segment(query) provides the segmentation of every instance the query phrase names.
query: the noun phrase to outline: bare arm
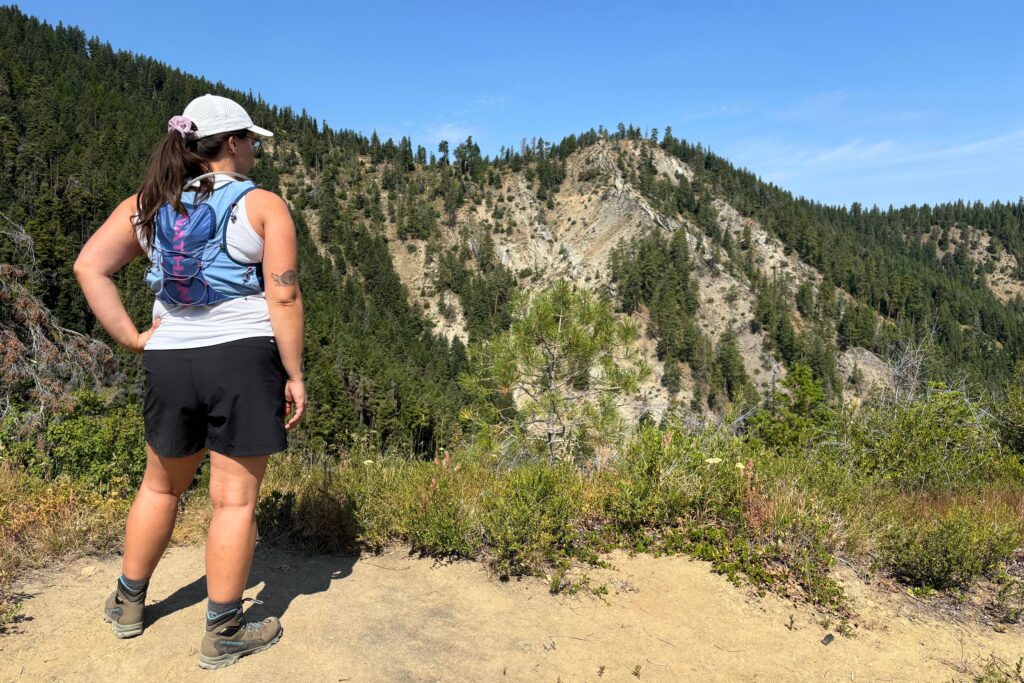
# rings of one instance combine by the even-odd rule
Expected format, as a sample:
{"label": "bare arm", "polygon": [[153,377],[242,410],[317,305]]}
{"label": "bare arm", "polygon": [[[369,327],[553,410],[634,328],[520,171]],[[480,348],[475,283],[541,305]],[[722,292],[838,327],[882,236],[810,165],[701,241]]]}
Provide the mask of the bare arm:
{"label": "bare arm", "polygon": [[283,365],[287,373],[286,400],[293,412],[286,425],[289,429],[301,420],[306,403],[302,369],[303,337],[303,307],[298,272],[296,231],[287,206],[281,198],[271,192],[256,190],[247,195],[247,208],[254,227],[262,230],[264,238],[263,268],[265,280],[265,289],[271,323]]}
{"label": "bare arm", "polygon": [[133,353],[140,353],[158,325],[158,319],[148,331],[139,333],[126,311],[112,277],[129,262],[143,253],[136,237],[132,217],[136,210],[136,197],[133,195],[121,203],[84,245],[74,265],[74,272],[89,306],[99,322],[115,341]]}

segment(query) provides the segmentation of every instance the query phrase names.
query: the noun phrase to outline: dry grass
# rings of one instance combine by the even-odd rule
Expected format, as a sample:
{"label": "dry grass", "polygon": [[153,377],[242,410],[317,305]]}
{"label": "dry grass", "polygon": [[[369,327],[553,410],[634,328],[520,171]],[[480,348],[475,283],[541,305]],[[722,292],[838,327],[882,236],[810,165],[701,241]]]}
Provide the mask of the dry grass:
{"label": "dry grass", "polygon": [[14,598],[9,591],[15,576],[23,570],[92,553],[109,553],[122,541],[124,520],[131,501],[122,498],[101,495],[83,484],[64,479],[47,482],[0,463],[0,631],[16,614]]}
{"label": "dry grass", "polygon": [[208,528],[213,516],[213,508],[207,491],[205,487],[194,489],[183,496],[176,525],[172,537],[172,544],[189,545],[200,545],[205,543]]}

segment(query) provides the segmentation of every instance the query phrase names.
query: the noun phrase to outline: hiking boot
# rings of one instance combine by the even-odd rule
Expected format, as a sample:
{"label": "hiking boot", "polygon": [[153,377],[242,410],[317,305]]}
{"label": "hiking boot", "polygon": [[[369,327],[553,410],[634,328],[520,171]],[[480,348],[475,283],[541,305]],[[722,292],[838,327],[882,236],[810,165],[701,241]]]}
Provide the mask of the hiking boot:
{"label": "hiking boot", "polygon": [[119,638],[129,638],[137,636],[143,632],[144,608],[146,593],[144,592],[135,599],[130,598],[124,591],[123,587],[119,581],[117,588],[107,599],[104,611],[104,620],[112,625],[112,631]]}
{"label": "hiking boot", "polygon": [[240,657],[265,650],[279,641],[284,631],[277,617],[271,617],[259,622],[247,621],[242,611],[238,610],[224,615],[219,623],[208,626],[201,645],[199,657],[199,666],[204,669],[215,669],[229,666],[237,662]]}

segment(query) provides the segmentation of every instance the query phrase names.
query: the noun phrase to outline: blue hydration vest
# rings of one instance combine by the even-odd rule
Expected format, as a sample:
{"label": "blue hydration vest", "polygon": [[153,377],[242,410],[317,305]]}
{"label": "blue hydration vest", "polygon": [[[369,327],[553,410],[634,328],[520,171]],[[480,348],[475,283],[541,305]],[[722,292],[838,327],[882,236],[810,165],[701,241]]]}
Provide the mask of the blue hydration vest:
{"label": "blue hydration vest", "polygon": [[226,240],[227,226],[240,199],[257,186],[247,178],[241,182],[229,182],[216,189],[204,201],[197,203],[195,191],[182,191],[181,202],[187,213],[179,215],[170,203],[164,204],[157,213],[153,238],[149,256],[151,263],[145,277],[147,283],[162,303],[178,306],[210,305],[234,298],[257,294],[265,290],[261,263],[246,263],[234,260],[228,252]]}

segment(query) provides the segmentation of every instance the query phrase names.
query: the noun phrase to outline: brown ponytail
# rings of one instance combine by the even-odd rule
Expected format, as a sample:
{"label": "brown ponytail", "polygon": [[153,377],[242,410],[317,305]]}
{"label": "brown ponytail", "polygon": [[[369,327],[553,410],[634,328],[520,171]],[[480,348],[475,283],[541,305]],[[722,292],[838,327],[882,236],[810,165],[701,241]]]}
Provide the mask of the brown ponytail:
{"label": "brown ponytail", "polygon": [[[170,130],[154,151],[137,196],[137,213],[136,226],[140,233],[142,246],[146,249],[152,244],[157,213],[165,203],[170,203],[179,214],[187,213],[180,201],[182,190],[187,180],[209,172],[209,162],[218,156],[224,143],[232,136],[243,137],[247,134],[244,130],[221,133],[198,139],[192,137],[184,138],[178,130]],[[200,200],[213,192],[213,177],[201,180],[197,195]]]}

